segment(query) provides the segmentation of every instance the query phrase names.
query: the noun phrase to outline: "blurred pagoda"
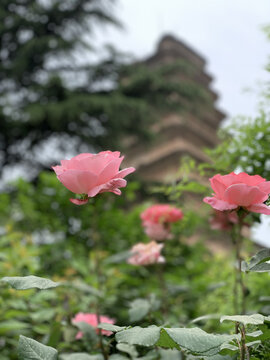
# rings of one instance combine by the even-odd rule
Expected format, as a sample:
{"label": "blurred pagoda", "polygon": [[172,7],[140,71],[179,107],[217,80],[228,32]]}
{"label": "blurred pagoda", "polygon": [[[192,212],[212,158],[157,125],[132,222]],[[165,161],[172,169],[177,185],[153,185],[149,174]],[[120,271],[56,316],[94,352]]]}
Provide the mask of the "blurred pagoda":
{"label": "blurred pagoda", "polygon": [[123,86],[135,97],[139,95],[153,107],[154,119],[151,126],[152,139],[147,142],[135,136],[126,139],[126,164],[134,166],[137,170],[137,174],[146,181],[165,182],[176,180],[181,157],[190,156],[198,162],[207,161],[207,157],[203,151],[204,148],[214,147],[218,143],[217,130],[225,115],[214,106],[218,98],[217,94],[211,89],[211,83],[213,79],[206,71],[206,60],[194,50],[181,41],[170,35],[165,35],[159,42],[155,53],[145,60],[133,64],[133,76],[127,74],[122,80]]}

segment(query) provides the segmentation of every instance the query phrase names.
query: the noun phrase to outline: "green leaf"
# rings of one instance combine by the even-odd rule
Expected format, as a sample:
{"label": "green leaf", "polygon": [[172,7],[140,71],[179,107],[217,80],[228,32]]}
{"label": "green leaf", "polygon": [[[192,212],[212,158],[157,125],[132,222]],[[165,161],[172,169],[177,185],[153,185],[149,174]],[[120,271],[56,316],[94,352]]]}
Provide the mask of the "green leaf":
{"label": "green leaf", "polygon": [[49,279],[39,277],[30,275],[32,276],[18,277],[5,277],[1,279],[3,281],[7,283],[12,287],[17,290],[23,290],[35,288],[40,289],[45,289],[54,288],[60,285],[60,283],[58,283],[54,282]]}
{"label": "green leaf", "polygon": [[122,252],[115,254],[111,256],[110,256],[103,261],[104,264],[114,264],[121,263],[125,261],[130,257],[131,253],[131,251],[125,251],[123,252]]}
{"label": "green leaf", "polygon": [[174,349],[172,348],[177,348],[177,350],[181,350],[177,344],[173,341],[165,330],[166,329],[161,328],[160,333],[160,337],[156,345],[161,346],[159,347],[169,348]]}
{"label": "green leaf", "polygon": [[128,309],[129,317],[130,321],[133,322],[139,321],[145,317],[149,312],[151,309],[151,304],[148,300],[142,299],[137,299],[131,302],[129,310]]}
{"label": "green leaf", "polygon": [[75,281],[77,282],[66,282],[65,285],[66,285],[73,288],[83,292],[87,294],[90,294],[98,297],[102,297],[103,295],[102,293],[93,287],[89,285],[82,282],[81,282]]}
{"label": "green leaf", "polygon": [[168,349],[159,349],[160,359],[163,360],[181,360],[182,358],[181,354],[178,350]]}
{"label": "green leaf", "polygon": [[127,343],[133,345],[151,346],[155,345],[158,341],[160,337],[160,330],[161,328],[154,325],[150,327],[146,328],[142,328],[137,326],[133,328],[125,330],[120,331],[116,333],[116,341],[122,343]]}
{"label": "green leaf", "polygon": [[209,334],[202,330],[198,328],[165,328],[166,331],[171,338],[173,340],[179,345],[181,349],[188,351],[195,355],[201,355],[212,356],[218,354],[220,349],[221,345],[228,342],[232,340],[237,336],[233,335],[221,335]]}
{"label": "green leaf", "polygon": [[121,327],[116,325],[105,323],[100,323],[98,326],[98,328],[109,331],[114,332],[118,332],[126,329],[129,327]]}
{"label": "green leaf", "polygon": [[220,318],[220,315],[216,314],[207,314],[209,315],[204,315],[199,317],[192,320],[191,323],[206,322],[207,320],[218,319]]}
{"label": "green leaf", "polygon": [[4,335],[8,332],[19,331],[29,328],[29,325],[30,324],[15,320],[10,320],[6,321],[0,322],[0,335]]}
{"label": "green leaf", "polygon": [[98,336],[95,329],[92,326],[85,322],[74,322],[73,325],[77,327],[83,334],[87,339],[89,341],[92,343],[97,343],[98,339]]}
{"label": "green leaf", "polygon": [[241,323],[244,325],[252,324],[255,325],[259,325],[264,324],[265,319],[267,319],[268,318],[260,314],[253,314],[251,315],[240,315],[226,316],[222,316],[220,320],[221,324],[224,321],[231,321]]}
{"label": "green leaf", "polygon": [[19,359],[22,360],[56,360],[58,352],[54,348],[47,346],[44,345],[32,339],[25,337],[21,335],[19,341],[18,351],[19,353]]}
{"label": "green leaf", "polygon": [[136,348],[134,345],[132,345],[124,343],[118,343],[116,346],[118,350],[126,353],[133,359],[135,359],[138,355]]}
{"label": "green leaf", "polygon": [[60,359],[63,360],[103,360],[103,355],[98,354],[96,355],[90,355],[86,353],[74,353],[72,354],[64,354],[60,355]]}
{"label": "green leaf", "polygon": [[244,272],[266,272],[270,271],[270,263],[267,262],[270,260],[270,249],[264,249],[260,251],[247,262],[242,260],[241,269]]}
{"label": "green leaf", "polygon": [[36,322],[50,321],[55,315],[55,309],[51,308],[45,308],[31,314],[30,315],[31,319]]}
{"label": "green leaf", "polygon": [[155,326],[151,326],[147,328],[136,327],[116,332],[116,341],[120,343],[127,343],[132,345],[151,346],[160,346],[166,348],[173,348],[186,350],[194,355],[211,356],[218,354],[222,345],[228,343],[238,337],[238,335],[221,335],[209,334],[198,328],[163,328]]}

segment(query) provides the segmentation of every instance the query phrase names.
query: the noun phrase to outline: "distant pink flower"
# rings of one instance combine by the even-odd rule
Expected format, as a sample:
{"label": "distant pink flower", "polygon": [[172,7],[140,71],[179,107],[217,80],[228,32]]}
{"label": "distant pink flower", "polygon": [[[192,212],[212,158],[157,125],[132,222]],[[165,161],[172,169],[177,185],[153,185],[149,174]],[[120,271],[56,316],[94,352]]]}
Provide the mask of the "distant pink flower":
{"label": "distant pink flower", "polygon": [[168,239],[172,238],[170,231],[170,224],[178,221],[184,216],[181,210],[170,205],[162,204],[156,204],[151,206],[145,210],[141,214],[142,224],[144,228],[145,232],[151,239],[159,241]]}
{"label": "distant pink flower", "polygon": [[[75,323],[84,322],[88,324],[93,327],[96,331],[98,334],[98,319],[96,314],[94,313],[82,313],[80,312],[72,319],[72,323]],[[115,320],[105,316],[100,315],[100,322],[102,323],[115,324]],[[112,332],[105,330],[102,329],[101,332],[104,335],[109,336],[113,333]],[[77,339],[79,339],[83,337],[83,333],[81,331],[77,333],[76,338]]]}
{"label": "distant pink flower", "polygon": [[141,218],[143,222],[162,223],[171,223],[175,222],[179,220],[183,217],[183,214],[181,210],[170,205],[164,204],[156,204],[151,206],[141,213]]}
{"label": "distant pink flower", "polygon": [[205,197],[204,201],[215,209],[221,211],[237,209],[242,207],[248,211],[270,215],[270,207],[269,207],[263,203],[267,200],[270,192],[270,182],[258,175],[251,176],[243,172],[238,174],[232,173],[222,176],[219,173],[210,179],[212,189],[214,190],[213,197]]}
{"label": "distant pink flower", "polygon": [[128,260],[128,264],[129,263],[133,265],[148,265],[156,263],[163,263],[165,262],[165,258],[161,255],[161,251],[164,245],[162,244],[158,244],[154,241],[151,242],[146,244],[144,243],[139,243],[133,246],[131,251],[132,255],[131,256]]}
{"label": "distant pink flower", "polygon": [[238,223],[238,216],[236,212],[234,210],[233,212],[227,211],[221,211],[215,210],[215,212],[213,216],[212,215],[209,221],[210,225],[213,230],[228,230],[232,229],[233,226]]}
{"label": "distant pink flower", "polygon": [[124,156],[120,157],[120,152],[103,151],[97,154],[85,153],[80,154],[68,160],[62,160],[60,166],[53,167],[58,179],[66,188],[74,193],[82,195],[82,199],[70,199],[70,201],[77,205],[82,205],[87,203],[90,198],[95,196],[99,193],[108,192],[112,192],[118,195],[121,195],[119,188],[125,187],[127,183],[123,178],[136,170],[132,167],[121,170],[119,170],[120,165],[124,158]]}
{"label": "distant pink flower", "polygon": [[172,234],[170,233],[170,229],[163,224],[148,222],[145,221],[144,224],[144,230],[146,234],[150,238],[154,240],[159,241],[170,239],[172,238]]}

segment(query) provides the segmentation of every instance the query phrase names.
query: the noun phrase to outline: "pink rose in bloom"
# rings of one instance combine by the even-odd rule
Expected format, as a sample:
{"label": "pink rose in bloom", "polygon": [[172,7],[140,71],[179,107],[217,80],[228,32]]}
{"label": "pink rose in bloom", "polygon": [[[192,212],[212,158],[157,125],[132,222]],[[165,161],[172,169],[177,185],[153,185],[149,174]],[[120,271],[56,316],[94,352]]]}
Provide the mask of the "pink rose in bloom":
{"label": "pink rose in bloom", "polygon": [[133,265],[148,265],[156,263],[163,263],[165,262],[165,258],[161,255],[161,251],[164,245],[162,244],[158,244],[154,241],[151,242],[146,244],[144,243],[139,243],[133,246],[131,251],[132,255],[128,260],[128,264],[129,263]]}
{"label": "pink rose in bloom", "polygon": [[163,224],[148,222],[144,222],[144,230],[147,236],[154,240],[159,241],[165,240],[172,239],[172,235],[169,228],[164,226]]}
{"label": "pink rose in bloom", "polygon": [[120,157],[120,152],[103,151],[97,154],[85,153],[80,154],[68,160],[62,160],[60,166],[53,167],[59,181],[69,190],[77,194],[82,194],[83,198],[81,200],[77,199],[70,199],[70,201],[77,205],[86,204],[90,198],[95,196],[100,193],[107,192],[112,192],[118,195],[121,195],[119,188],[125,187],[127,183],[124,177],[129,174],[135,171],[134,167],[127,168],[120,171],[119,168],[125,156]]}
{"label": "pink rose in bloom", "polygon": [[[88,324],[93,327],[96,331],[98,334],[98,327],[97,329],[98,323],[98,319],[96,314],[94,313],[78,313],[72,320],[73,325],[75,323],[84,322]],[[105,316],[100,315],[100,322],[102,323],[115,324],[115,320]],[[109,336],[113,333],[112,332],[105,330],[102,329],[101,332],[104,335]],[[76,338],[77,339],[79,339],[83,337],[83,333],[81,331],[77,333]]]}
{"label": "pink rose in bloom", "polygon": [[172,238],[172,234],[170,232],[170,224],[179,220],[184,216],[181,210],[174,207],[170,205],[162,204],[157,204],[151,206],[141,213],[142,224],[144,228],[145,232],[151,239],[155,240],[160,241]]}
{"label": "pink rose in bloom", "polygon": [[141,218],[143,222],[162,223],[171,223],[175,222],[179,220],[183,217],[183,214],[181,210],[174,207],[170,205],[162,204],[156,204],[151,206],[141,213]]}
{"label": "pink rose in bloom", "polygon": [[270,182],[258,175],[251,176],[243,172],[238,174],[232,173],[222,176],[219,173],[210,179],[212,189],[214,190],[213,197],[205,197],[204,201],[215,209],[221,211],[237,209],[241,207],[248,211],[270,215],[270,208],[263,203],[267,200],[270,192]]}
{"label": "pink rose in bloom", "polygon": [[231,212],[227,211],[221,211],[215,210],[215,214],[211,217],[209,221],[210,225],[213,230],[228,230],[232,229],[233,225],[238,223],[238,216],[236,212],[235,211]]}

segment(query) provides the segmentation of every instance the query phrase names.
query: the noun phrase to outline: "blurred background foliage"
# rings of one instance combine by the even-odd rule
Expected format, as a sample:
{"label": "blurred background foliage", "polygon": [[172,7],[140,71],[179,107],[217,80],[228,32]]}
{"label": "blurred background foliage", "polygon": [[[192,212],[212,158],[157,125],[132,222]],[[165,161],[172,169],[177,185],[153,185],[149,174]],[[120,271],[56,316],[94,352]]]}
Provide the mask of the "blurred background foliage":
{"label": "blurred background foliage", "polygon": [[[199,326],[208,331],[221,332],[231,329],[229,324],[219,324],[220,314],[233,314],[233,301],[232,296],[234,255],[229,253],[213,254],[207,247],[205,242],[209,237],[219,239],[221,232],[209,230],[207,211],[201,215],[195,210],[185,210],[185,205],[180,201],[176,204],[184,209],[184,218],[173,227],[174,239],[167,241],[164,253],[165,259],[163,281],[160,272],[160,266],[135,267],[126,263],[131,246],[138,242],[146,242],[147,238],[141,226],[140,213],[151,201],[141,204],[136,203],[136,195],[140,188],[138,183],[130,182],[121,198],[108,193],[97,197],[87,206],[76,207],[68,201],[70,194],[61,184],[52,173],[42,172],[35,183],[20,179],[9,187],[8,191],[0,195],[1,237],[0,276],[24,276],[32,274],[63,282],[64,286],[54,289],[40,292],[32,290],[24,291],[16,291],[1,283],[0,324],[0,341],[2,354],[8,359],[17,359],[16,343],[20,333],[57,348],[61,352],[92,352],[98,351],[86,340],[75,340],[76,330],[71,321],[77,312],[95,312],[98,303],[102,313],[116,319],[118,325],[132,324],[146,326],[150,324],[167,324],[171,326]],[[270,313],[267,286],[269,279],[268,274],[253,274],[248,276],[247,287],[252,291],[248,299],[248,307],[250,311],[261,311],[266,314]],[[246,238],[245,256],[255,251],[250,241]],[[196,242],[190,242],[191,238],[198,233],[202,234]],[[101,276],[97,276],[96,271],[97,264],[101,270]]]}
{"label": "blurred background foliage", "polygon": [[[256,119],[236,119],[234,123],[220,131],[221,144],[216,148],[206,151],[210,158],[209,163],[199,165],[189,159],[181,166],[182,179],[179,183],[151,190],[140,182],[130,182],[120,198],[108,193],[97,196],[88,206],[76,207],[68,201],[70,194],[49,170],[38,173],[51,166],[53,161],[59,161],[61,154],[104,149],[121,149],[122,139],[134,133],[151,140],[149,125],[154,120],[156,112],[172,109],[183,112],[187,110],[198,113],[208,106],[208,95],[195,83],[175,82],[174,71],[187,74],[195,70],[188,64],[183,62],[150,70],[139,64],[130,65],[130,57],[108,46],[103,57],[94,61],[92,56],[99,51],[90,40],[95,28],[106,25],[120,26],[115,16],[115,2],[110,0],[74,0],[67,2],[60,1],[2,0],[0,7],[0,33],[1,39],[0,60],[0,157],[2,173],[21,167],[26,178],[2,186],[4,190],[0,195],[0,277],[34,274],[65,282],[65,286],[49,291],[13,291],[0,282],[0,347],[1,359],[16,359],[18,335],[23,334],[65,352],[87,351],[96,353],[97,349],[89,339],[75,340],[77,331],[70,321],[77,312],[95,312],[97,303],[101,304],[101,312],[116,319],[118,325],[133,325],[166,324],[172,326],[199,326],[208,331],[221,332],[231,329],[229,325],[219,323],[219,314],[233,314],[231,293],[234,258],[232,253],[213,254],[205,245],[209,237],[218,239],[225,234],[210,230],[208,223],[209,214],[206,206],[190,209],[185,205],[186,194],[195,194],[200,199],[210,190],[188,177],[195,169],[205,176],[237,170],[241,170],[270,179],[269,148],[270,134],[269,113],[262,109]],[[167,243],[165,252],[164,279],[163,283],[157,266],[135,267],[126,263],[131,245],[148,240],[141,226],[140,216],[141,210],[156,200],[164,202],[171,200],[184,211],[184,219],[173,227],[174,239]],[[269,276],[265,274],[253,274],[248,277],[247,287],[252,290],[248,298],[248,310],[270,314],[270,307],[268,293]],[[254,246],[246,239],[245,255],[254,253]],[[98,264],[102,271],[102,277],[97,277],[94,270]],[[198,241],[191,241],[195,235]],[[267,93],[264,99],[267,104]]]}

